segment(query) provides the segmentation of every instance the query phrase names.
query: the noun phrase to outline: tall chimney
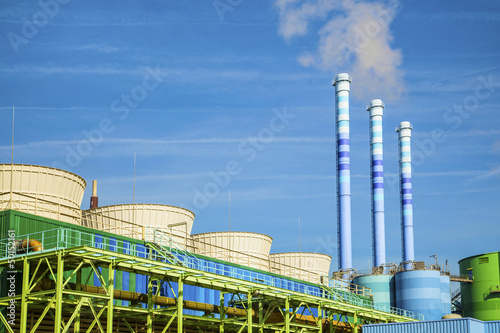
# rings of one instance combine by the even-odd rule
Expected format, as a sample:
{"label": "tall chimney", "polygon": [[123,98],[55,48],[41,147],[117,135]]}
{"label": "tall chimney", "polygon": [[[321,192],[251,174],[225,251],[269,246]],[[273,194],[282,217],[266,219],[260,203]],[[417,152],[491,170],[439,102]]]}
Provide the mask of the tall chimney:
{"label": "tall chimney", "polygon": [[90,199],[90,209],[99,207],[98,206],[98,202],[97,189],[97,180],[93,180],[92,187],[92,195]]}
{"label": "tall chimney", "polygon": [[347,73],[342,73],[337,75],[333,82],[333,86],[335,86],[336,126],[336,156],[337,160],[336,173],[337,203],[337,221],[339,270],[342,269],[352,268],[352,257],[351,214],[350,172],[350,155],[349,132],[349,97],[351,78]]}
{"label": "tall chimney", "polygon": [[371,206],[372,228],[372,244],[373,260],[374,266],[379,266],[386,263],[385,236],[384,190],[383,165],[383,136],[382,123],[384,104],[381,99],[373,99],[367,109],[369,111],[370,121],[369,127],[370,133],[370,141],[371,165],[370,169],[371,185]]}
{"label": "tall chimney", "polygon": [[[409,121],[402,121],[396,131],[399,135],[399,155],[400,177],[401,218],[402,242],[402,261],[406,263],[410,262],[414,260],[414,246],[413,223],[412,189],[411,166],[411,145],[410,140],[413,127]],[[410,270],[413,265],[411,264],[406,264],[405,267]]]}

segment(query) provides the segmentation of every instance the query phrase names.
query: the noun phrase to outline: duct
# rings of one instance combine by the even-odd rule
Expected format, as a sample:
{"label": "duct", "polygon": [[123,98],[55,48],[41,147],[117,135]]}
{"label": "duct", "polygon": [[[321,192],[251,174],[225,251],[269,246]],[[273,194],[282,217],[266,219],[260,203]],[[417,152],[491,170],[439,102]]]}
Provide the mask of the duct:
{"label": "duct", "polygon": [[386,262],[385,237],[385,223],[384,200],[383,156],[383,136],[382,123],[384,104],[381,99],[373,99],[367,109],[369,112],[370,151],[371,159],[370,167],[371,189],[371,211],[372,233],[372,248],[373,262],[375,267],[380,266]]}
{"label": "duct", "polygon": [[405,269],[412,269],[412,264],[408,262],[414,262],[414,246],[413,223],[412,189],[411,164],[411,132],[413,127],[409,121],[403,121],[396,129],[399,135],[399,153],[400,185],[400,194],[402,245],[402,261],[409,264],[405,264]]}
{"label": "duct", "polygon": [[333,86],[335,86],[336,129],[336,162],[337,212],[338,254],[338,258],[339,262],[338,266],[339,270],[352,267],[352,247],[351,224],[351,204],[350,181],[350,156],[349,133],[349,97],[351,78],[347,73],[343,73],[337,75],[333,82]]}

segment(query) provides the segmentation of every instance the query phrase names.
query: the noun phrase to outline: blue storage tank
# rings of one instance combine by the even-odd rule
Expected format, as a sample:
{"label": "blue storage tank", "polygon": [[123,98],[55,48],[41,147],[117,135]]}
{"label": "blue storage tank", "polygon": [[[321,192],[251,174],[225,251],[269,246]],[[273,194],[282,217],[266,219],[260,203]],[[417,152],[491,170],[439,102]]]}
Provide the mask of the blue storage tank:
{"label": "blue storage tank", "polygon": [[424,315],[425,320],[438,320],[442,317],[441,294],[441,287],[440,272],[436,270],[414,270],[396,273],[395,278],[396,307],[415,312],[420,313]]}
{"label": "blue storage tank", "polygon": [[452,313],[451,312],[451,295],[450,280],[450,276],[448,275],[441,275],[440,277],[441,291],[441,296],[442,316]]}
{"label": "blue storage tank", "polygon": [[[400,332],[409,333],[485,333],[485,322],[471,318],[461,318],[459,319],[451,319],[435,321],[412,322],[396,323],[384,324],[364,325],[362,326],[363,333],[402,333]],[[490,333],[494,332],[486,332]]]}
{"label": "blue storage tank", "polygon": [[384,274],[378,275],[371,275],[359,276],[353,279],[352,283],[371,289],[373,297],[375,308],[381,310],[386,311],[390,310],[390,306],[395,307],[396,305],[395,292],[395,288],[394,275]]}

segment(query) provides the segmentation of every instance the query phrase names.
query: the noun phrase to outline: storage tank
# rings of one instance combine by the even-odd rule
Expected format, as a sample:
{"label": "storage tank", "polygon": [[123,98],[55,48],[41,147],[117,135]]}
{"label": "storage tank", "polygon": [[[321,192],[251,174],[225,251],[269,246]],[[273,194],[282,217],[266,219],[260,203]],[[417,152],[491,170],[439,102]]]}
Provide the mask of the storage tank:
{"label": "storage tank", "polygon": [[473,279],[473,283],[461,282],[461,293],[463,313],[464,317],[472,317],[481,320],[487,321],[500,320],[500,269],[499,260],[500,252],[492,252],[483,254],[472,256],[459,261],[460,275],[467,275]]}
{"label": "storage tank", "polygon": [[358,285],[371,289],[372,294],[375,307],[377,309],[385,311],[390,310],[390,307],[396,307],[395,282],[394,275],[390,274],[378,274],[376,275],[369,275],[359,276],[353,279],[352,283]]}
{"label": "storage tank", "polygon": [[232,231],[230,232],[213,232],[196,234],[192,235],[193,245],[195,253],[222,260],[262,270],[269,271],[269,254],[272,242],[272,237],[263,234],[250,232],[238,232]]}
{"label": "storage tank", "polygon": [[122,205],[103,206],[87,210],[83,212],[82,224],[96,229],[110,232],[138,239],[144,239],[148,231],[148,227],[159,229],[172,237],[174,241],[181,245],[185,246],[189,245],[189,236],[191,232],[195,215],[194,213],[186,209],[174,206],[155,204],[120,204]]}
{"label": "storage tank", "polygon": [[[80,208],[86,184],[85,180],[81,177],[73,173],[63,170],[44,166],[20,164],[0,164],[0,210],[12,209],[61,221],[78,224],[80,220],[81,214]],[[11,193],[11,184],[12,186],[12,205],[10,205]]]}
{"label": "storage tank", "polygon": [[441,294],[442,316],[446,315],[451,314],[451,293],[450,280],[450,276],[448,275],[440,275]]}
{"label": "storage tank", "polygon": [[286,253],[274,253],[269,255],[271,272],[291,277],[310,282],[319,284],[322,276],[328,276],[332,257],[325,254],[306,252],[288,252]]}
{"label": "storage tank", "polygon": [[438,320],[442,318],[441,295],[441,287],[440,272],[437,270],[413,270],[400,272],[395,274],[396,307],[415,312],[420,313],[424,315],[425,320]]}

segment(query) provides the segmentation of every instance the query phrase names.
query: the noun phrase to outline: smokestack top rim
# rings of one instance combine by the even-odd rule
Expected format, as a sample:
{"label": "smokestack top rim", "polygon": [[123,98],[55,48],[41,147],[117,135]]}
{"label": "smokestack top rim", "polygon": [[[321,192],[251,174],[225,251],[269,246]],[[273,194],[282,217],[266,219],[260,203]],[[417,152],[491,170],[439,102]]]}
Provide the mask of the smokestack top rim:
{"label": "smokestack top rim", "polygon": [[401,121],[399,127],[396,127],[396,132],[398,132],[402,130],[407,129],[411,130],[413,129],[413,125],[408,121]]}
{"label": "smokestack top rim", "polygon": [[334,86],[339,82],[344,81],[348,81],[350,84],[352,81],[351,76],[347,73],[339,73],[334,79],[332,83],[333,87]]}
{"label": "smokestack top rim", "polygon": [[370,111],[372,108],[379,107],[385,108],[385,103],[380,99],[374,99],[372,100],[371,100],[369,105],[367,107],[367,111]]}

